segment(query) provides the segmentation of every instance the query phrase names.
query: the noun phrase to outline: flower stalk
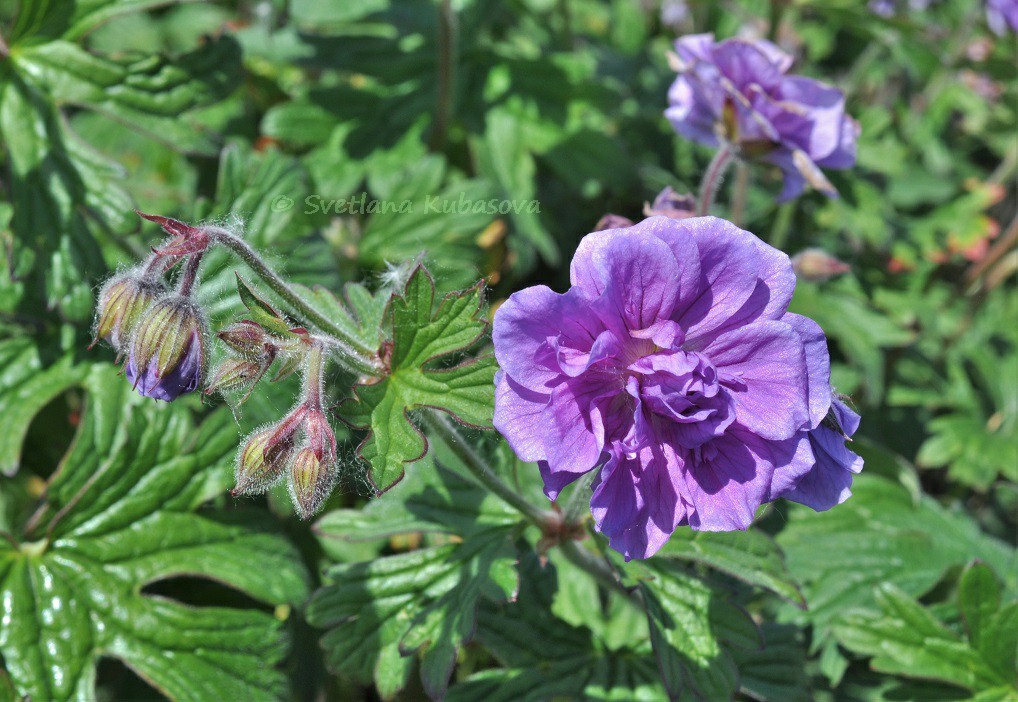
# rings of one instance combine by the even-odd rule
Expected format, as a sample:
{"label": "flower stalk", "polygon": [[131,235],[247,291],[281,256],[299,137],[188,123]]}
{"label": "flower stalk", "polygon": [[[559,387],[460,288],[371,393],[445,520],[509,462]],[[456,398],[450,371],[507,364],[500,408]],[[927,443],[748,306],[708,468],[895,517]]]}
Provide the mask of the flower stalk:
{"label": "flower stalk", "polygon": [[376,357],[377,350],[368,348],[364,343],[331,321],[312,304],[305,299],[259,256],[247,242],[224,228],[213,226],[204,227],[213,241],[227,248],[240,258],[257,276],[298,314],[331,337],[330,343],[341,355],[345,363],[353,370],[371,376],[378,376],[382,369],[381,363]]}
{"label": "flower stalk", "polygon": [[698,203],[696,212],[697,216],[704,216],[708,214],[712,207],[718,190],[726,172],[733,160],[734,156],[731,146],[724,144],[714,155],[705,173],[700,185]]}

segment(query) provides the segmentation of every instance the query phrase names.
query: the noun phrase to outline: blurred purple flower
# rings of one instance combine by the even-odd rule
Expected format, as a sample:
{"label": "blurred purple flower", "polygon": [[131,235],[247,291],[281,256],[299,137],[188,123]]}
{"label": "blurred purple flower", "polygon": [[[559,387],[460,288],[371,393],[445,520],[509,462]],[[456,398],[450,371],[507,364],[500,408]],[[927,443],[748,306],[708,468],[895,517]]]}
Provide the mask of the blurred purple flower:
{"label": "blurred purple flower", "polygon": [[987,22],[992,31],[999,36],[1005,35],[1007,31],[1018,32],[1018,0],[987,0],[986,5]]}
{"label": "blurred purple flower", "polygon": [[[493,337],[501,370],[496,378],[495,425],[523,461],[537,461],[549,499],[588,471],[597,470],[590,503],[597,527],[626,558],[646,558],[659,550],[679,524],[710,531],[747,529],[760,505],[783,494],[807,503],[826,504],[829,460],[819,461],[814,451],[837,442],[817,431],[832,406],[825,335],[813,321],[785,312],[796,282],[788,256],[728,222],[711,216],[678,220],[656,216],[629,228],[601,231],[583,238],[571,263],[571,288],[561,296],[543,285],[516,292],[495,314]],[[804,475],[821,486],[801,485]]]}
{"label": "blurred purple flower", "polygon": [[845,113],[844,96],[840,90],[808,78],[786,74],[793,59],[772,43],[762,40],[730,39],[716,43],[711,33],[681,37],[675,44],[678,76],[669,90],[669,107],[665,114],[682,136],[710,146],[730,145],[744,158],[759,158],[777,165],[786,178],[779,200],[787,200],[801,193],[807,183],[833,197],[836,193],[819,168],[845,169],[855,165],[858,124]]}

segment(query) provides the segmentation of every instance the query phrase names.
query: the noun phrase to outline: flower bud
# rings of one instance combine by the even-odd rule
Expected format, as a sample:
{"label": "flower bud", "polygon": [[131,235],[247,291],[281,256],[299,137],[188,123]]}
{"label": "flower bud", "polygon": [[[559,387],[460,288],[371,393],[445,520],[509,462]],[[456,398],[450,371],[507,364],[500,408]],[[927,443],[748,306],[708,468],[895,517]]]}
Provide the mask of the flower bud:
{"label": "flower bud", "polygon": [[231,358],[222,362],[213,373],[205,389],[205,393],[209,394],[241,388],[252,387],[266,371],[267,364],[240,358]]}
{"label": "flower bud", "polygon": [[117,351],[121,351],[146,310],[152,306],[158,298],[165,294],[166,289],[161,280],[130,273],[112,278],[100,291],[93,345],[100,339],[108,341]]}
{"label": "flower bud", "polygon": [[140,395],[171,402],[182,394],[195,390],[201,382],[205,364],[205,351],[204,342],[205,324],[203,311],[188,297],[179,295],[169,295],[156,302],[145,314],[139,323],[132,338],[125,373]]}
{"label": "flower bud", "polygon": [[312,449],[306,447],[299,450],[290,466],[289,489],[298,514],[303,519],[308,519],[318,511],[332,490],[334,480],[333,461],[320,458]]}
{"label": "flower bud", "polygon": [[820,248],[808,248],[796,254],[791,260],[795,274],[800,278],[812,282],[823,282],[837,275],[843,274],[851,270],[849,265],[832,256]]}
{"label": "flower bud", "polygon": [[337,454],[337,445],[334,433],[324,413],[319,409],[310,409],[304,421],[304,429],[309,448],[317,455],[327,461],[332,460]]}
{"label": "flower bud", "polygon": [[270,428],[251,435],[238,453],[235,469],[235,486],[231,492],[234,496],[260,494],[266,491],[282,478],[284,469],[293,456],[294,450],[292,435],[281,437],[277,428]]}
{"label": "flower bud", "polygon": [[592,231],[602,231],[612,229],[631,227],[634,223],[629,219],[620,215],[608,213],[601,217]]}
{"label": "flower bud", "polygon": [[265,344],[269,341],[269,336],[261,326],[251,321],[245,320],[231,325],[217,333],[218,337],[233,350],[245,356],[258,358],[264,353]]}

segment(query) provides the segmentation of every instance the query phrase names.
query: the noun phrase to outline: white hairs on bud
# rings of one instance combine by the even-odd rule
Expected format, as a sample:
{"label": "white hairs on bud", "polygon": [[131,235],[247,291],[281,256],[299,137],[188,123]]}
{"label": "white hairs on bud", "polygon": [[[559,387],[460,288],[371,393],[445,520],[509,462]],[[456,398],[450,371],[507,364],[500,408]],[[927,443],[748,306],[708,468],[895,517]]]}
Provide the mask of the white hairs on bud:
{"label": "white hairs on bud", "polygon": [[378,273],[378,278],[381,289],[392,292],[400,292],[405,286],[412,272],[418,263],[417,259],[396,263],[385,261],[385,270]]}

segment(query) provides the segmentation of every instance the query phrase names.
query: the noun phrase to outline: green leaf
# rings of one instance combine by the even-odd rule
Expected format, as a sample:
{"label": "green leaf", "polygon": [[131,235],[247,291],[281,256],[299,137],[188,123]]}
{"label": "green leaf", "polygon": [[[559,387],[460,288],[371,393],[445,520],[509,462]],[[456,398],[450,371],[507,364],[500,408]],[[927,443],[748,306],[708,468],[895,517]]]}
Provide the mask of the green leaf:
{"label": "green leaf", "polygon": [[322,587],[309,601],[306,613],[310,624],[330,629],[322,639],[330,667],[366,682],[373,679],[382,696],[390,696],[405,685],[413,652],[420,658],[422,683],[431,697],[443,698],[460,648],[472,639],[476,628],[477,608],[482,598],[501,600],[514,597],[518,586],[515,553],[507,530],[497,528],[476,534],[460,545],[437,546],[369,561],[333,566],[326,574],[332,584]]}
{"label": "green leaf", "polygon": [[[481,172],[500,187],[503,199],[518,202],[532,200],[535,196],[534,184],[536,167],[533,156],[524,140],[524,132],[517,117],[505,110],[496,109],[487,114],[484,138],[475,142],[474,147]],[[542,224],[539,215],[526,207],[513,208],[510,216],[515,228],[540,254],[543,260],[550,265],[555,265],[559,262],[560,254],[555,241]]]}
{"label": "green leaf", "polygon": [[445,411],[465,425],[491,427],[496,364],[492,356],[484,356],[452,366],[443,365],[452,355],[462,353],[481,337],[488,325],[481,315],[482,289],[480,284],[466,291],[447,295],[435,309],[435,288],[431,277],[423,267],[417,267],[411,275],[401,296],[392,299],[389,312],[392,334],[389,375],[376,384],[356,386],[355,399],[340,406],[340,415],[353,426],[371,430],[358,452],[371,466],[371,481],[379,493],[387,490],[404,476],[404,464],[420,460],[427,452],[427,440],[409,418],[409,412],[424,406]]}
{"label": "green leaf", "polygon": [[894,585],[886,583],[876,588],[875,595],[881,613],[860,612],[847,615],[836,626],[839,640],[850,650],[873,657],[872,667],[880,672],[940,681],[960,686],[975,692],[989,690],[1013,684],[1013,671],[1003,675],[992,667],[983,656],[958,634],[945,627],[926,609]]}
{"label": "green leaf", "polygon": [[207,578],[225,584],[267,604],[299,604],[307,594],[308,581],[295,548],[263,522],[239,514],[193,513],[200,503],[222,488],[238,435],[227,413],[212,415],[196,433],[186,409],[158,405],[135,395],[108,365],[95,366],[83,383],[90,395],[84,418],[71,448],[46,487],[45,500],[23,532],[0,542],[0,597],[4,603],[5,624],[0,630],[0,654],[17,693],[41,700],[95,699],[95,667],[101,657],[117,657],[170,699],[199,701],[212,698],[270,700],[286,697],[286,679],[275,666],[287,652],[280,621],[257,610],[189,606],[164,598],[145,595],[145,585],[180,576]]}
{"label": "green leaf", "polygon": [[75,365],[72,355],[61,355],[55,363],[47,363],[40,350],[31,339],[20,337],[0,342],[0,410],[5,420],[5,429],[0,435],[0,473],[11,476],[18,470],[25,436],[33,419],[48,403],[83,380],[88,366]]}
{"label": "green leaf", "polygon": [[801,634],[796,627],[767,622],[760,626],[764,645],[758,649],[736,649],[731,652],[739,668],[741,689],[751,698],[763,702],[809,702],[814,699],[810,687],[806,668],[807,664],[806,653]]}
{"label": "green leaf", "polygon": [[712,532],[681,530],[676,531],[662,549],[659,556],[701,563],[755,586],[764,587],[794,604],[804,608],[805,601],[794,578],[787,570],[781,550],[769,536],[760,531]]}
{"label": "green leaf", "polygon": [[684,694],[691,694],[702,699],[718,700],[731,699],[739,686],[739,675],[735,663],[726,647],[722,646],[718,608],[725,605],[705,582],[684,572],[676,565],[663,560],[651,560],[646,563],[654,578],[641,582],[640,587],[646,603],[651,640],[665,687],[671,699],[677,699]]}
{"label": "green leaf", "polygon": [[947,510],[926,495],[915,501],[907,489],[881,477],[863,474],[857,477],[853,485],[853,496],[835,509],[820,514],[795,505],[789,510],[787,527],[778,534],[777,541],[785,552],[789,569],[801,584],[810,610],[801,615],[820,629],[815,645],[824,642],[824,633],[845,610],[860,607],[875,609],[874,586],[890,582],[911,596],[920,596],[932,588],[949,568],[963,566],[974,558],[980,559],[997,572],[1013,577],[1015,570],[1015,553],[1004,544],[981,533],[977,525],[964,514]]}
{"label": "green leaf", "polygon": [[[573,572],[562,571],[554,563],[546,562],[533,551],[528,551],[521,559],[521,590],[517,601],[502,605],[483,602],[478,622],[478,639],[505,667],[476,673],[450,689],[449,702],[514,702],[521,700],[579,699],[658,702],[663,696],[659,672],[646,638],[618,648],[605,642],[587,627],[574,625],[556,617],[552,600]],[[600,600],[596,598],[576,603],[577,608],[600,609]]]}
{"label": "green leaf", "polygon": [[322,517],[315,525],[315,530],[320,539],[327,540],[368,541],[417,532],[430,533],[445,533],[465,536],[494,527],[507,527],[519,523],[521,518],[518,512],[493,494],[439,464],[434,470],[416,470],[389,491],[383,499],[372,500],[364,508],[333,510]]}

